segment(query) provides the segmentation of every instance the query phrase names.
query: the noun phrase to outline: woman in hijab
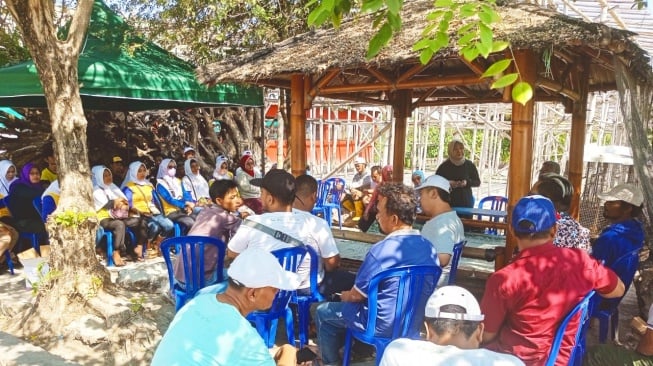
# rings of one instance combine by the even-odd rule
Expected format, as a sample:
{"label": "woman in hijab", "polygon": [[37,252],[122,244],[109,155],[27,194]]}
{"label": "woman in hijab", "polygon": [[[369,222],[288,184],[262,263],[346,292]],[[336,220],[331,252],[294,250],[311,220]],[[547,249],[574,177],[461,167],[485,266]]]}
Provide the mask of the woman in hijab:
{"label": "woman in hijab", "polygon": [[1,221],[9,225],[13,225],[13,220],[3,198],[9,196],[9,189],[12,183],[18,179],[16,176],[17,170],[14,164],[9,160],[2,160],[0,163],[0,221]]}
{"label": "woman in hijab", "polygon": [[217,155],[216,160],[215,169],[213,173],[213,178],[216,180],[233,180],[233,175],[228,169],[228,161],[229,161],[227,157],[223,155]]}
{"label": "woman in hijab", "polygon": [[449,180],[451,188],[450,202],[452,207],[474,207],[474,200],[471,188],[480,186],[481,181],[476,167],[472,161],[466,159],[464,155],[464,144],[459,140],[453,139],[448,146],[448,159],[441,164],[436,171],[436,174],[441,176]]}
{"label": "woman in hijab", "polygon": [[240,193],[245,205],[251,209],[257,214],[263,213],[262,203],[260,199],[260,188],[251,184],[251,180],[257,178],[262,178],[262,174],[255,167],[255,163],[252,154],[244,154],[240,160],[240,169],[237,171],[235,179]]}
{"label": "woman in hijab", "polygon": [[100,165],[92,167],[92,176],[94,181],[93,198],[100,225],[105,230],[110,230],[113,234],[113,252],[112,257],[113,261],[116,266],[124,266],[125,264],[121,255],[121,251],[127,251],[125,240],[126,231],[127,227],[131,228],[135,234],[137,243],[132,243],[130,250],[133,257],[137,260],[142,260],[143,248],[147,241],[147,226],[140,216],[137,216],[137,212],[131,209],[125,195],[114,183],[111,171],[106,166]]}
{"label": "woman in hijab", "polygon": [[424,180],[425,179],[425,175],[423,171],[419,170],[414,170],[411,176],[411,180],[414,186],[414,188],[418,188]]}
{"label": "woman in hijab", "polygon": [[190,158],[185,161],[184,165],[186,174],[182,179],[183,188],[190,194],[194,203],[196,204],[195,211],[199,211],[199,206],[204,206],[210,203],[209,185],[205,178],[200,174],[198,161],[194,158]]}
{"label": "woman in hijab", "polygon": [[148,227],[148,237],[153,243],[152,247],[157,247],[163,239],[163,238],[172,234],[174,227],[173,222],[164,216],[159,209],[155,196],[154,187],[147,179],[147,168],[141,161],[134,161],[129,166],[127,174],[122,186],[122,190],[126,197],[130,205],[144,220]]}
{"label": "woman in hijab", "polygon": [[41,212],[41,216],[43,221],[45,222],[51,213],[56,209],[60,195],[60,188],[59,184],[58,179],[50,183],[48,187],[44,192],[41,197],[41,206],[42,204]]}
{"label": "woman in hijab", "polygon": [[40,215],[34,207],[34,200],[38,197],[40,198],[44,191],[40,178],[41,174],[39,170],[34,163],[27,163],[21,170],[20,178],[16,180],[10,185],[7,206],[13,217],[14,227],[20,232],[45,233],[46,229]]}
{"label": "woman in hijab", "polygon": [[157,182],[156,191],[161,199],[161,203],[163,207],[163,213],[167,218],[184,226],[186,231],[193,226],[195,214],[192,213],[195,205],[189,192],[184,189],[181,183],[181,180],[176,177],[176,162],[168,157],[160,163],[157,175]]}

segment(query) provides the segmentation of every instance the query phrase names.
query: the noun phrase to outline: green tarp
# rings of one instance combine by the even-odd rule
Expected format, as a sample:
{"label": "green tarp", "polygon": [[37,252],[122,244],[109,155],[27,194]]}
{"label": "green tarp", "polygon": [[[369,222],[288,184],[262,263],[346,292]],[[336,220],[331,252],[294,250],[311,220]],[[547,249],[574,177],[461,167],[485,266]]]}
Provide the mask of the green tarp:
{"label": "green tarp", "polygon": [[[124,20],[107,7],[102,1],[95,1],[87,36],[79,61],[79,75],[80,91],[84,108],[90,110],[109,110],[126,111],[238,105],[247,106],[263,106],[263,96],[260,88],[223,84],[210,88],[200,85],[195,78],[193,66],[155,45],[137,36]],[[34,63],[29,61],[16,65],[0,69],[0,106],[17,107],[46,108],[46,103]]]}

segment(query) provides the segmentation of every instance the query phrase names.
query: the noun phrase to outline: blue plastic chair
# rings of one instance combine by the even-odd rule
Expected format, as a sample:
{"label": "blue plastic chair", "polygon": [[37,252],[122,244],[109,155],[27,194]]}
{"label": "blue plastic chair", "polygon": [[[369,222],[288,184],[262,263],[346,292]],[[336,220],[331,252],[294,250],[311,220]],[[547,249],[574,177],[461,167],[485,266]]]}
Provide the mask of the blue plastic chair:
{"label": "blue plastic chair", "polygon": [[[294,328],[294,318],[290,307],[288,306],[291,300],[295,295],[295,291],[279,290],[273,301],[271,308],[266,311],[254,311],[247,316],[247,319],[255,324],[258,332],[265,342],[268,348],[273,347],[275,341],[277,324],[280,317],[285,317],[286,332],[289,344],[295,345]],[[284,269],[295,273],[307,252],[305,245],[304,247],[294,247],[281,249],[273,251],[272,254],[279,259],[279,261]]]}
{"label": "blue plastic chair", "polygon": [[[487,209],[501,211],[506,211],[508,202],[508,198],[501,196],[487,196],[479,201],[478,208],[483,209]],[[498,235],[498,232],[496,228],[489,228],[485,230],[487,234]],[[496,217],[489,219],[495,222],[502,220]],[[482,215],[477,215],[476,219],[480,220],[482,219]]]}
{"label": "blue plastic chair", "polygon": [[[105,230],[99,226],[99,229],[102,229],[102,233],[100,236],[100,241],[103,236],[106,240],[107,248],[107,267],[111,267],[115,265],[112,256],[114,251],[113,244],[113,234],[110,230]],[[126,236],[132,243],[136,244],[136,238],[134,233],[126,226]],[[143,243],[142,257],[144,258],[146,251],[147,246]]]}
{"label": "blue plastic chair", "polygon": [[318,200],[312,212],[313,214],[322,213],[324,218],[331,227],[332,225],[332,210],[336,208],[338,215],[339,228],[342,229],[342,217],[341,198],[344,192],[345,182],[343,178],[329,178],[319,184],[318,196]]}
{"label": "blue plastic chair", "polygon": [[[216,238],[200,236],[185,236],[183,237],[168,238],[162,241],[160,248],[167,267],[170,286],[170,291],[175,300],[175,310],[176,312],[184,305],[187,300],[192,299],[201,288],[206,287],[205,269],[205,259],[204,261],[205,250],[207,246],[214,246],[217,250],[217,264],[215,270],[217,278],[216,283],[223,282],[224,258],[226,250],[226,246],[224,242]],[[184,286],[175,280],[173,263],[171,257],[171,250],[173,245],[177,254],[176,260],[183,260],[184,276],[186,280]]]}
{"label": "blue plastic chair", "polygon": [[[422,296],[422,292],[432,293],[443,270],[438,266],[421,265],[419,266],[404,266],[385,270],[375,275],[370,282],[368,296],[368,317],[365,331],[353,330],[347,327],[343,360],[343,366],[349,366],[352,341],[352,337],[365,343],[374,345],[376,352],[376,364],[378,365],[388,344],[395,339],[403,337],[413,338],[418,336],[423,320],[425,307],[428,296]],[[382,337],[376,334],[377,308],[378,294],[381,287],[387,285],[389,281],[396,281],[397,292],[392,333],[390,337]],[[427,288],[429,278],[431,282],[431,288]]]}
{"label": "blue plastic chair", "polygon": [[15,274],[14,270],[14,266],[13,262],[11,258],[11,255],[9,250],[6,250],[4,253],[7,265],[9,269],[11,275],[13,275]]}
{"label": "blue plastic chair", "polygon": [[[607,340],[609,327],[610,329],[610,336],[613,341],[618,338],[618,327],[619,317],[618,306],[623,298],[623,296],[618,298],[609,299],[605,299],[597,295],[593,301],[591,317],[599,319],[599,342],[604,344]],[[612,266],[609,266],[619,277],[625,285],[625,294],[628,290],[632,282],[639,263],[639,253],[641,247],[627,253],[616,260]]]}
{"label": "blue plastic chair", "polygon": [[565,345],[565,347],[572,347],[571,353],[568,365],[578,366],[582,366],[583,359],[585,351],[585,337],[587,329],[589,325],[590,311],[592,300],[596,292],[592,290],[569,312],[559,325],[555,335],[549,355],[545,366],[554,366],[556,362],[566,331],[571,320],[575,318],[579,320],[575,335],[574,343],[571,345]]}
{"label": "blue plastic chair", "polygon": [[454,245],[453,249],[453,253],[451,261],[450,271],[448,280],[447,285],[455,285],[456,278],[458,265],[464,248],[467,242],[468,241],[464,240]]}
{"label": "blue plastic chair", "polygon": [[[180,237],[186,235],[186,234],[190,229],[175,221],[173,221],[174,228],[174,232],[173,233],[174,237]],[[163,206],[161,202],[161,200],[157,192],[154,189],[153,194],[153,199],[155,204],[161,213],[165,212],[164,211]]]}
{"label": "blue plastic chair", "polygon": [[321,302],[325,300],[321,293],[319,292],[317,279],[320,257],[313,247],[307,245],[306,247],[307,251],[310,256],[310,270],[309,274],[311,295],[297,295],[293,302],[297,304],[299,323],[299,345],[300,349],[304,347],[304,345],[308,344],[308,339],[310,319],[310,304],[317,302]]}

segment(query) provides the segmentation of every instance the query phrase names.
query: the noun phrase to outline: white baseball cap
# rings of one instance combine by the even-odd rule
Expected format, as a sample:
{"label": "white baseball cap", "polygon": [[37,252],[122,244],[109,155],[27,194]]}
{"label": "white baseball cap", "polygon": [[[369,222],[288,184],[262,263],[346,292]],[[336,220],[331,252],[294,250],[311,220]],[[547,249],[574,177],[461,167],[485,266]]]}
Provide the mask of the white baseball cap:
{"label": "white baseball cap", "polygon": [[268,251],[256,248],[248,248],[236,257],[228,270],[228,275],[234,280],[249,288],[256,288],[271,287],[283,290],[295,290],[300,285],[301,280],[298,274],[283,269],[280,264],[278,259]]}
{"label": "white baseball cap", "polygon": [[441,176],[437,175],[431,175],[418,187],[415,188],[415,190],[419,190],[428,187],[436,187],[442,189],[447,192],[451,191],[450,190],[450,185],[449,180]]}
{"label": "white baseball cap", "polygon": [[189,146],[188,146],[184,148],[183,153],[184,154],[189,153],[187,152],[193,151],[193,152],[195,151],[193,147]]}
{"label": "white baseball cap", "polygon": [[[458,320],[481,321],[485,318],[481,312],[479,304],[475,297],[467,290],[458,286],[445,286],[436,289],[429,298],[426,304],[425,313],[425,318],[440,318]],[[448,305],[457,305],[465,309],[465,313],[456,313],[439,311],[442,307]]]}
{"label": "white baseball cap", "polygon": [[355,166],[357,164],[366,164],[366,161],[364,157],[363,157],[360,156],[355,158],[354,162]]}
{"label": "white baseball cap", "polygon": [[610,191],[599,194],[598,195],[599,198],[606,201],[623,201],[635,206],[640,206],[643,204],[644,200],[642,191],[636,186],[634,184],[627,183],[623,184],[620,184],[612,188]]}

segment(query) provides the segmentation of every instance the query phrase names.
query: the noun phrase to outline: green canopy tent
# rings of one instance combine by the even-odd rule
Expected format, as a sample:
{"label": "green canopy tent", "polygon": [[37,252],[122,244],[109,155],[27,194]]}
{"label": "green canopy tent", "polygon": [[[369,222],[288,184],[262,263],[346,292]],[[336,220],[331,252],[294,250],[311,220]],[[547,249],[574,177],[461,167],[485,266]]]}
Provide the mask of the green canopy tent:
{"label": "green canopy tent", "polygon": [[[91,110],[129,111],[160,109],[171,109],[220,106],[263,106],[263,96],[260,88],[223,84],[209,88],[198,83],[195,77],[193,65],[178,58],[152,43],[137,36],[124,20],[101,1],[95,1],[85,44],[79,58],[79,74],[80,92],[84,109]],[[47,108],[44,93],[33,61],[28,61],[20,64],[0,69],[0,106],[34,108]]]}

